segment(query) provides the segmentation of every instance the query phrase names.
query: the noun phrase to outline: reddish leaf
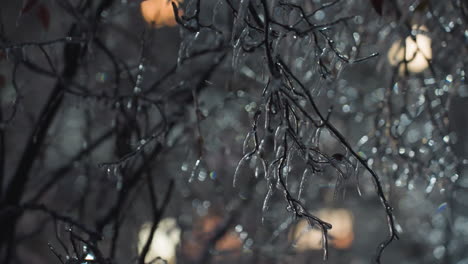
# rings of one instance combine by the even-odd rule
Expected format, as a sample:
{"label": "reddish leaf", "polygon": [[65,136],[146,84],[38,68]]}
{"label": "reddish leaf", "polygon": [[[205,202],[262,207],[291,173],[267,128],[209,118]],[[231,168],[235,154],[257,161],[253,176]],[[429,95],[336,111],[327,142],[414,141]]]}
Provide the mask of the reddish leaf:
{"label": "reddish leaf", "polygon": [[383,2],[383,0],[370,0],[375,11],[381,16],[382,16]]}
{"label": "reddish leaf", "polygon": [[26,0],[24,1],[23,2],[23,6],[21,10],[21,14],[27,13],[27,12],[31,11],[34,6],[40,1],[36,0]]}
{"label": "reddish leaf", "polygon": [[5,60],[5,56],[6,57],[4,52],[0,50],[0,60],[1,62],[4,58]]}
{"label": "reddish leaf", "polygon": [[43,4],[41,4],[38,9],[37,13],[37,17],[38,17],[43,27],[47,30],[48,30],[50,23],[50,13],[48,8]]}

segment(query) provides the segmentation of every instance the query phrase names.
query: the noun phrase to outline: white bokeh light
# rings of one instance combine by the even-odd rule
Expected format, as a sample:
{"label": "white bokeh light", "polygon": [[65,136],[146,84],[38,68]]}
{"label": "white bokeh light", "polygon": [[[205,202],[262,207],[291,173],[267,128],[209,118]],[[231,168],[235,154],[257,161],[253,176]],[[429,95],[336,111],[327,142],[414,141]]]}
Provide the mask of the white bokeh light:
{"label": "white bokeh light", "polygon": [[403,74],[405,70],[405,66],[403,62],[405,59],[408,61],[407,66],[409,72],[418,73],[424,71],[429,65],[428,60],[432,59],[431,39],[427,35],[423,34],[429,30],[424,26],[413,26],[413,30],[420,32],[415,35],[415,40],[410,36],[406,37],[404,44],[402,40],[398,40],[392,44],[388,52],[388,59],[391,65],[396,66],[400,64],[399,70],[400,74]]}
{"label": "white bokeh light", "polygon": [[[177,246],[180,242],[181,231],[176,222],[176,218],[165,218],[160,221],[156,230],[150,247],[145,259],[145,263],[155,259],[159,257],[168,261],[168,263],[174,264],[176,256],[176,250]],[[139,232],[139,237],[138,250],[140,254],[150,234],[152,222],[148,222],[143,225]]]}

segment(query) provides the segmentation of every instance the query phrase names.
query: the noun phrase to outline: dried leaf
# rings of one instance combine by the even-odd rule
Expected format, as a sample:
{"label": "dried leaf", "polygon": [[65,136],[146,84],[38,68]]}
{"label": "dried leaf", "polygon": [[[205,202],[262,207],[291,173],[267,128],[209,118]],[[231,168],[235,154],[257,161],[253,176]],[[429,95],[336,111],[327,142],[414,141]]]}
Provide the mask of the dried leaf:
{"label": "dried leaf", "polygon": [[370,0],[373,7],[376,12],[381,16],[382,16],[383,6],[383,0]]}
{"label": "dried leaf", "polygon": [[28,12],[32,10],[35,5],[40,1],[38,0],[25,0],[27,1],[23,1],[23,6],[21,10],[21,14],[27,13]]}
{"label": "dried leaf", "polygon": [[37,17],[38,17],[43,27],[47,30],[49,29],[50,21],[50,12],[48,8],[43,4],[41,4],[38,9],[37,13]]}

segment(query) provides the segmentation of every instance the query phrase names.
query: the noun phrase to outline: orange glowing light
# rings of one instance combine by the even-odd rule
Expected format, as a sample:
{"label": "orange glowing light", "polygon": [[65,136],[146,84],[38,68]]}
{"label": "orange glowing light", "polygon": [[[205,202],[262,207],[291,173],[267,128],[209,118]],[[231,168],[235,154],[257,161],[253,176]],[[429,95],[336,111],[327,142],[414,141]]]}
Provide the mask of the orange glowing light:
{"label": "orange glowing light", "polygon": [[[328,232],[329,236],[329,244],[334,247],[340,249],[345,249],[350,247],[354,239],[353,224],[353,217],[350,211],[343,209],[322,209],[316,213],[317,217],[333,225],[333,228]],[[318,229],[309,229],[307,220],[302,220],[297,223],[292,234],[293,241],[295,241],[295,248],[297,251],[314,250],[322,249],[322,231]]]}
{"label": "orange glowing light", "polygon": [[[157,28],[168,26],[174,26],[177,24],[172,6],[172,2],[174,2],[176,6],[179,6],[179,3],[183,2],[183,0],[178,0],[174,1],[168,0],[148,0],[141,2],[141,12],[143,17],[146,22]],[[179,10],[179,16],[183,12]]]}
{"label": "orange glowing light", "polygon": [[[196,220],[195,224],[190,236],[185,239],[182,246],[182,250],[186,258],[191,259],[197,259],[203,252],[204,246],[222,224],[225,219],[218,215],[207,215]],[[243,243],[238,233],[231,229],[229,231],[216,241],[214,249],[218,251],[229,251],[232,256],[237,256],[241,251]],[[218,259],[223,257],[218,256]]]}

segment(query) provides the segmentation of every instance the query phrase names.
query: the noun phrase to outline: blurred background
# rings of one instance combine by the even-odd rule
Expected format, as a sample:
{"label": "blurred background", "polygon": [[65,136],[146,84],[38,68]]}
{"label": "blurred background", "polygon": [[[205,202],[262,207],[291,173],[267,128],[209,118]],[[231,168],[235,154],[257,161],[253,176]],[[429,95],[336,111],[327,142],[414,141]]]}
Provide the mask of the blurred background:
{"label": "blurred background", "polygon": [[468,61],[468,4],[462,0],[441,1],[431,0],[172,0],[23,0],[0,1],[0,263],[324,263],[468,263],[468,170],[468,85],[465,77]]}

